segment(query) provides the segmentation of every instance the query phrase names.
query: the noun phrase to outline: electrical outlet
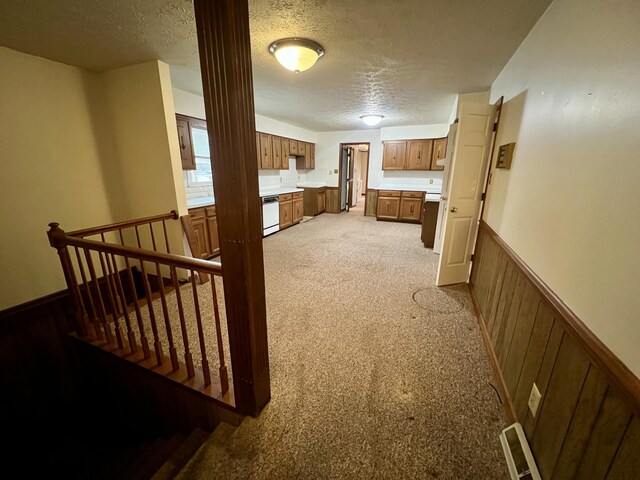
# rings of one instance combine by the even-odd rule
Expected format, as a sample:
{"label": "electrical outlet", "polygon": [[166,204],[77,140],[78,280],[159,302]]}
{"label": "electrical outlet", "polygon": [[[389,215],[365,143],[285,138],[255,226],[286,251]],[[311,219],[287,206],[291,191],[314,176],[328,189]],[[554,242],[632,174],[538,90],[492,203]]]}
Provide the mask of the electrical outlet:
{"label": "electrical outlet", "polygon": [[530,396],[528,402],[528,406],[534,418],[536,416],[539,406],[541,399],[541,395],[535,383],[534,383],[531,390]]}
{"label": "electrical outlet", "polygon": [[429,184],[433,184],[433,180],[431,177],[429,180]]}

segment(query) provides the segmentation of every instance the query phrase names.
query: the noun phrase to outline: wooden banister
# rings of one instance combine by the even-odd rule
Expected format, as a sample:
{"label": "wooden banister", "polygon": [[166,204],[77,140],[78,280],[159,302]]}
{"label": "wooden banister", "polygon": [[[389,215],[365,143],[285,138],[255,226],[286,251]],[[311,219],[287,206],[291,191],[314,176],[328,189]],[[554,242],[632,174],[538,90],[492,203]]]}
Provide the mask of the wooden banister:
{"label": "wooden banister", "polygon": [[120,230],[132,227],[171,219],[176,220],[180,217],[176,210],[172,210],[170,213],[163,214],[125,221],[89,228],[77,230],[65,234],[68,236],[79,237],[83,237]]}
{"label": "wooden banister", "polygon": [[142,249],[90,240],[83,238],[66,236],[63,241],[67,245],[107,253],[115,254],[127,258],[131,258],[150,262],[152,263],[159,262],[164,265],[173,266],[177,268],[188,270],[194,270],[205,273],[220,276],[222,275],[222,265],[218,262],[205,260],[173,254],[169,254]]}

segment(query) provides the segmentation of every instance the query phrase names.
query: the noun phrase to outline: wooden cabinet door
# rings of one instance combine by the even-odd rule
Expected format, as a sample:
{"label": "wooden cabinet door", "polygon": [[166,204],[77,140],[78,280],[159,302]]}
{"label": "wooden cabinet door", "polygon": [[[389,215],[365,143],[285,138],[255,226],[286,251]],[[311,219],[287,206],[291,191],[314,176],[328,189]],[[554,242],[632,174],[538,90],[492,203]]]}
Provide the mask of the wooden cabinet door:
{"label": "wooden cabinet door", "polygon": [[288,170],[289,168],[290,146],[290,140],[287,138],[282,138],[282,147],[281,152],[282,150],[282,156],[281,165],[282,169]]}
{"label": "wooden cabinet door", "polygon": [[261,163],[262,169],[273,169],[274,167],[273,163],[272,148],[272,138],[270,134],[260,133],[260,143],[261,159]]}
{"label": "wooden cabinet door", "polygon": [[271,137],[272,144],[272,148],[273,168],[276,169],[282,169],[282,145],[281,138],[276,136]]}
{"label": "wooden cabinet door", "polygon": [[317,194],[317,209],[318,213],[323,213],[326,209],[326,192],[322,192]]}
{"label": "wooden cabinet door", "polygon": [[299,153],[298,148],[298,144],[297,140],[290,139],[290,153],[293,155],[298,155]]}
{"label": "wooden cabinet door", "polygon": [[200,250],[200,254],[201,258],[206,258],[211,255],[211,251],[209,234],[209,230],[206,221],[206,217],[203,215],[190,215],[190,219],[192,228],[192,233],[197,244]]}
{"label": "wooden cabinet door", "polygon": [[398,220],[399,216],[400,206],[400,197],[378,197],[377,218],[381,219],[394,220]]}
{"label": "wooden cabinet door", "polygon": [[429,170],[431,167],[431,162],[432,140],[428,139],[423,140],[412,140],[408,141],[408,153],[406,169],[409,170]]}
{"label": "wooden cabinet door", "polygon": [[311,151],[310,156],[310,169],[315,169],[315,144],[310,144]]}
{"label": "wooden cabinet door", "polygon": [[444,159],[446,155],[447,137],[436,139],[433,142],[433,153],[431,159],[431,170],[444,170],[444,166],[440,166],[436,164],[436,161],[440,159]]}
{"label": "wooden cabinet door", "polygon": [[401,170],[405,169],[406,141],[388,141],[384,143],[384,147],[382,167],[383,170]]}
{"label": "wooden cabinet door", "polygon": [[256,146],[257,162],[258,170],[262,169],[262,155],[260,141],[260,133],[256,131]]}
{"label": "wooden cabinet door", "polygon": [[284,202],[279,203],[279,210],[280,218],[279,220],[280,228],[286,228],[292,224],[292,201],[291,200]]}
{"label": "wooden cabinet door", "polygon": [[312,145],[309,143],[305,143],[305,168],[308,169],[314,168],[312,166],[312,149]]}
{"label": "wooden cabinet door", "polygon": [[177,129],[182,166],[183,170],[196,170],[195,158],[192,145],[189,119],[185,117],[177,115],[176,117]]}
{"label": "wooden cabinet door", "polygon": [[304,202],[302,198],[297,198],[293,200],[292,213],[292,223],[296,223],[300,222],[303,218]]}
{"label": "wooden cabinet door", "polygon": [[402,197],[400,205],[400,219],[408,221],[419,221],[421,215],[422,199],[418,198],[408,198]]}
{"label": "wooden cabinet door", "polygon": [[210,217],[208,213],[206,218],[208,230],[209,239],[210,243],[210,250],[212,255],[217,255],[220,250],[219,238],[218,233],[217,216],[215,214]]}

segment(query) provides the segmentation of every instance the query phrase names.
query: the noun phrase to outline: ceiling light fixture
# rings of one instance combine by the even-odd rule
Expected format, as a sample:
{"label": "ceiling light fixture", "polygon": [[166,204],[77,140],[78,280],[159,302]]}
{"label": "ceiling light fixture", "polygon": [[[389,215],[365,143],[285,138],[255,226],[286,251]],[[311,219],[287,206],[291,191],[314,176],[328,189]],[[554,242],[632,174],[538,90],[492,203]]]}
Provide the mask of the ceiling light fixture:
{"label": "ceiling light fixture", "polygon": [[363,122],[367,125],[370,126],[374,126],[380,123],[381,121],[384,117],[383,115],[365,115],[360,117]]}
{"label": "ceiling light fixture", "polygon": [[308,39],[292,37],[278,40],[272,43],[269,47],[269,52],[274,55],[280,64],[287,69],[296,73],[304,71],[308,69],[314,65],[318,59],[324,55],[324,48],[317,43]]}

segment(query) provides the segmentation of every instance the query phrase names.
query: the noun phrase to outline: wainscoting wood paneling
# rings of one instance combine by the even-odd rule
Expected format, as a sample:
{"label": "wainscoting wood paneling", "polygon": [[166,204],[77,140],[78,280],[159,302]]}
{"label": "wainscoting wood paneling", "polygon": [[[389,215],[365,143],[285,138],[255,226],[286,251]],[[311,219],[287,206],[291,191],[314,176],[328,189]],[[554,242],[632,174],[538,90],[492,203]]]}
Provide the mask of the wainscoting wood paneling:
{"label": "wainscoting wood paneling", "polygon": [[371,216],[375,217],[377,214],[377,208],[378,190],[374,189],[367,189],[365,200],[365,216]]}
{"label": "wainscoting wood paneling", "polygon": [[338,187],[326,187],[326,213],[341,213],[340,202],[340,191]]}
{"label": "wainscoting wood paneling", "polygon": [[[501,390],[508,417],[522,424],[543,479],[617,479],[636,478],[640,466],[640,380],[616,358],[500,238],[486,223],[481,222],[470,284],[470,289],[485,341]],[[535,418],[529,410],[527,403],[533,383],[538,386],[542,399]]]}

